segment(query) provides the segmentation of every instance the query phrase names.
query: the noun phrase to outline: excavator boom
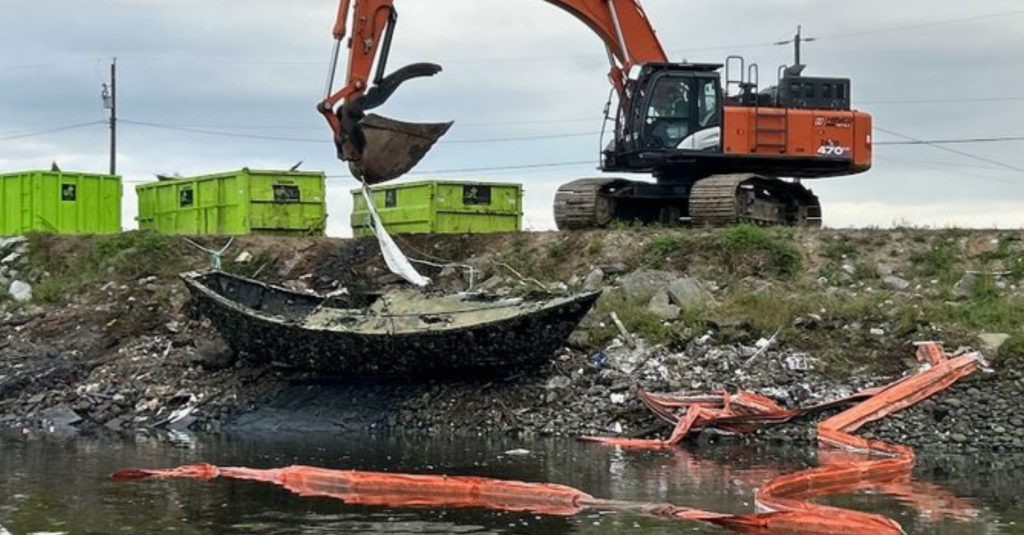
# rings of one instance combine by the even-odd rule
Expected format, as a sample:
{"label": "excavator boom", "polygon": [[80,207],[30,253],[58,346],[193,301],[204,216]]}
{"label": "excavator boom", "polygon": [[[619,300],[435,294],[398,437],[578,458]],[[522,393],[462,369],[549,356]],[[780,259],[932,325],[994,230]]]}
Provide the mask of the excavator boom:
{"label": "excavator boom", "polygon": [[[335,43],[325,97],[318,107],[332,129],[339,158],[348,162],[355,177],[371,184],[392,180],[410,171],[448,130],[452,123],[417,124],[398,121],[366,112],[384,104],[401,84],[412,79],[433,76],[442,70],[438,64],[416,63],[387,74],[387,64],[398,15],[393,0],[341,0],[333,32]],[[610,80],[622,100],[626,99],[629,70],[635,65],[668,62],[667,56],[638,0],[544,0],[573,15],[596,33],[607,48],[611,65]],[[336,91],[333,86],[342,43],[348,37],[349,58],[346,84]]]}

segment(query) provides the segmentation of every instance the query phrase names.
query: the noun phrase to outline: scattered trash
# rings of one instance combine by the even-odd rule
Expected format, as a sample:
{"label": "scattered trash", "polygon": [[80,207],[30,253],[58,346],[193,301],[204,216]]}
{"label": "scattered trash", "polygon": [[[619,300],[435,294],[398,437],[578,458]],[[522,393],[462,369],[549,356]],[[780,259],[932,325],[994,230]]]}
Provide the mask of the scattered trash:
{"label": "scattered trash", "polygon": [[612,320],[620,332],[623,338],[628,345],[633,348],[636,348],[637,346],[636,342],[625,326],[619,318],[616,312],[612,311],[610,316]]}
{"label": "scattered trash", "polygon": [[513,449],[504,452],[504,455],[513,456],[527,456],[531,455],[531,451],[527,449]]}

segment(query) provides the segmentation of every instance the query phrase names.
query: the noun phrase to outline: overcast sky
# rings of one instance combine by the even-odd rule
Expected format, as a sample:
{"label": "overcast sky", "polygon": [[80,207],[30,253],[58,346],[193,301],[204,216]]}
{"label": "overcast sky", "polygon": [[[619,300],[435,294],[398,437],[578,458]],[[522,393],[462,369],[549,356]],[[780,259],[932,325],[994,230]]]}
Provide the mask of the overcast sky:
{"label": "overcast sky", "polygon": [[[106,172],[108,133],[102,123],[38,136],[26,134],[104,120],[99,87],[109,76],[109,57],[119,57],[119,170],[126,180],[124,227],[135,227],[134,185],[159,173],[204,174],[239,168],[286,168],[303,159],[303,169],[327,171],[329,179],[329,234],[349,235],[350,190],[356,184],[334,157],[329,131],[314,109],[324,87],[336,0],[2,0],[0,51],[0,171],[46,168],[55,160],[65,170]],[[798,23],[817,41],[804,46],[809,74],[850,76],[856,107],[873,113],[877,126],[912,137],[931,139],[1024,136],[1024,7],[1019,0],[864,0],[840,3],[817,0],[647,0],[643,2],[673,60],[722,62],[727,54],[742,54],[768,74],[791,59],[791,48],[770,44],[789,37]],[[380,112],[406,121],[456,120],[456,127],[407,180],[438,177],[522,182],[526,192],[526,227],[552,229],[551,201],[559,183],[595,174],[602,109],[608,94],[607,66],[601,42],[574,18],[541,0],[396,0],[401,18],[390,66],[425,60],[442,64],[446,70],[435,78],[407,83]],[[927,146],[879,146],[873,170],[867,174],[808,182],[822,200],[827,226],[907,224],[1024,227],[1024,141],[947,145],[973,158]],[[593,162],[537,168],[467,172],[459,170],[568,163]],[[289,141],[213,135],[171,128],[293,139]],[[486,141],[551,134],[566,137],[523,141]],[[878,131],[877,142],[900,139]]]}

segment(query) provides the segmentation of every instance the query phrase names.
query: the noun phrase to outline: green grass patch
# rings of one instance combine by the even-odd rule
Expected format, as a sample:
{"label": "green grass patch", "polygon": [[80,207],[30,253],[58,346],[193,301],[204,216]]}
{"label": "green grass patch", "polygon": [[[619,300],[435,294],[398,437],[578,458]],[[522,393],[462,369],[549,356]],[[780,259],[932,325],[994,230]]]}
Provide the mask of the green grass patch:
{"label": "green grass patch", "polygon": [[692,246],[680,234],[670,234],[656,237],[652,241],[646,248],[643,254],[642,263],[646,266],[657,269],[663,267],[671,257],[680,257],[688,255],[692,252]]}
{"label": "green grass patch", "polygon": [[918,276],[937,279],[941,282],[948,285],[954,284],[961,275],[961,255],[955,246],[947,241],[932,247],[926,252],[912,255],[911,259],[914,273]]}
{"label": "green grass patch", "polygon": [[722,236],[721,253],[730,271],[739,275],[770,275],[788,277],[799,273],[803,267],[803,256],[792,240],[791,236],[783,235],[782,230],[776,229],[767,229],[751,225],[741,225],[726,230]]}
{"label": "green grass patch", "polygon": [[837,239],[831,240],[822,248],[822,256],[834,262],[838,263],[853,257],[857,252],[856,248],[850,239],[845,236],[841,236]]}
{"label": "green grass patch", "polygon": [[33,287],[33,298],[38,302],[56,303],[64,301],[67,296],[86,286],[114,280],[124,281],[150,276],[170,276],[182,270],[184,265],[180,242],[170,237],[150,232],[131,232],[113,235],[97,237],[90,243],[83,240],[69,240],[45,234],[29,234],[29,249],[28,262],[29,270],[38,273],[40,282]]}
{"label": "green grass patch", "polygon": [[[591,329],[592,339],[596,347],[603,347],[620,334],[610,316],[612,312],[616,313],[626,328],[632,335],[641,337],[649,342],[656,344],[676,344],[684,342],[693,337],[698,330],[698,325],[687,320],[687,313],[682,315],[682,326],[665,321],[649,311],[647,301],[629,300],[620,292],[606,292],[599,300],[596,306],[597,316],[603,325]],[[690,316],[690,320],[695,320],[695,316]]]}

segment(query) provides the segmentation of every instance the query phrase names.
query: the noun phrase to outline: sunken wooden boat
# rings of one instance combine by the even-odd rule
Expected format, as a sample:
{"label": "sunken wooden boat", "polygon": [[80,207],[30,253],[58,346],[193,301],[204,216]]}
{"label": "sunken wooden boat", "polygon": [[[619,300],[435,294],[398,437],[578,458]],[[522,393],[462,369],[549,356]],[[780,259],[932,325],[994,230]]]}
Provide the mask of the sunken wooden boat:
{"label": "sunken wooden boat", "polygon": [[596,302],[601,292],[589,292],[565,297],[523,298],[498,297],[469,294],[427,296],[417,290],[404,290],[373,296],[327,296],[297,292],[213,269],[182,274],[197,310],[208,317],[230,346],[245,358],[267,364],[326,373],[353,375],[421,375],[482,374],[523,370],[549,361]]}

